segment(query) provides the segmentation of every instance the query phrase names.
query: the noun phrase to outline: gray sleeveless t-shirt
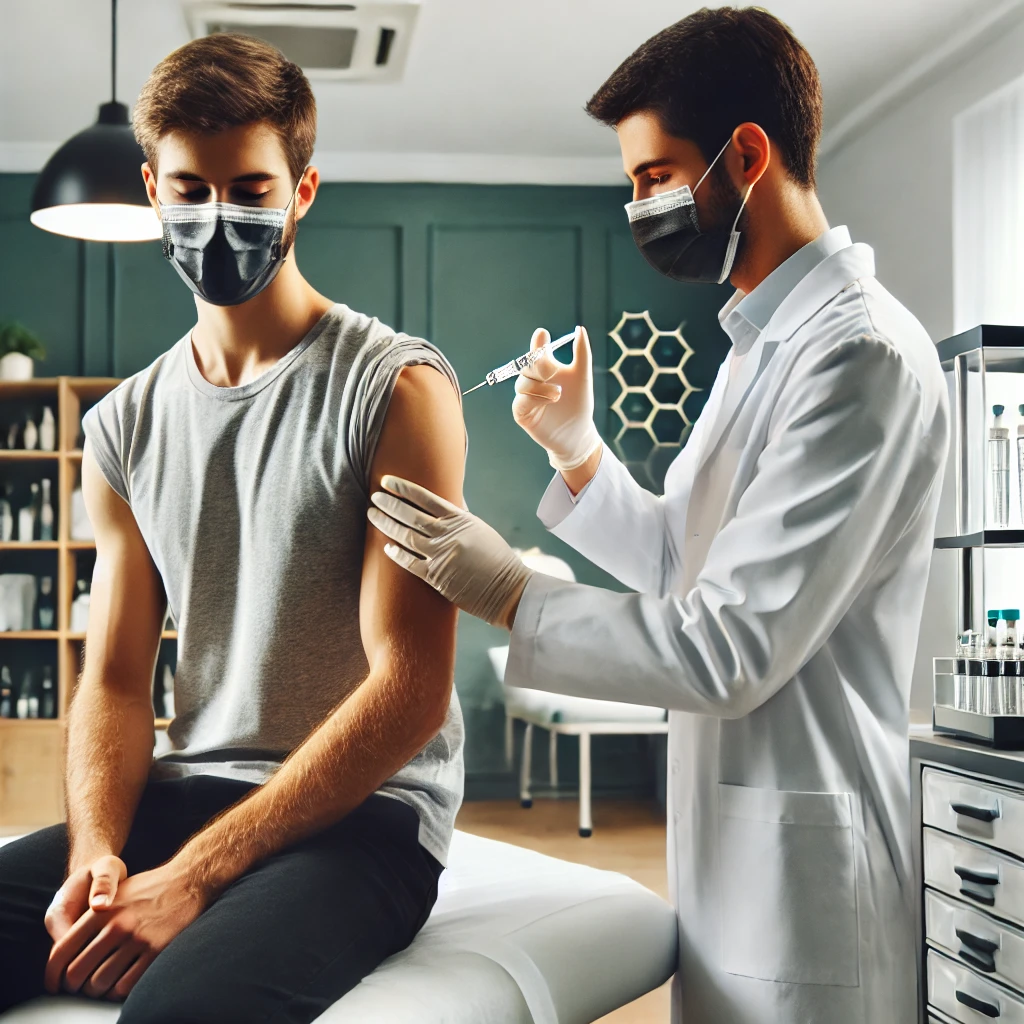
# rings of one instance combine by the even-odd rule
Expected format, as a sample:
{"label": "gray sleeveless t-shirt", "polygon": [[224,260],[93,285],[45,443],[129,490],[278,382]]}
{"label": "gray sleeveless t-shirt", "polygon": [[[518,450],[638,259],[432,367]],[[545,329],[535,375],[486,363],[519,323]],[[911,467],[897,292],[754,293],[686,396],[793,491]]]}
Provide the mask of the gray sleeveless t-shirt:
{"label": "gray sleeveless t-shirt", "polygon": [[[164,584],[178,636],[174,718],[168,730],[171,749],[154,760],[154,778],[203,773],[261,783],[366,678],[368,667],[359,631],[359,600],[372,460],[396,380],[404,366],[427,364],[446,375],[459,392],[455,372],[437,349],[340,305],[334,306],[296,347],[256,380],[238,387],[214,387],[199,373],[189,334],[146,369],[124,381],[85,415],[84,426],[94,457],[109,484],[130,506]],[[419,815],[421,845],[444,864],[463,790],[463,722],[455,691],[441,732],[379,791],[409,804]]]}

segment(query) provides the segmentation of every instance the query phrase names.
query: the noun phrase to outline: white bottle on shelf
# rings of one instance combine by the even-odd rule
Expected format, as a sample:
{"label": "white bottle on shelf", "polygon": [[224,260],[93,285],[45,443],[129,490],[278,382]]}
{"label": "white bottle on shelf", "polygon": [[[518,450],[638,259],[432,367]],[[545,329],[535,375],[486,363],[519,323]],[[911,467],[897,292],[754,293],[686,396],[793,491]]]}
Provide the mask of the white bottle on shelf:
{"label": "white bottle on shelf", "polygon": [[38,442],[38,430],[30,415],[27,416],[23,434],[23,447],[27,450],[35,450]]}
{"label": "white bottle on shelf", "polygon": [[36,506],[38,498],[39,488],[38,483],[31,483],[31,489],[32,497],[30,503],[19,510],[18,529],[18,541],[23,542],[29,542],[34,540],[34,535],[36,515]]}
{"label": "white bottle on shelf", "polygon": [[51,408],[47,405],[43,410],[39,431],[39,445],[41,450],[51,452],[56,450],[56,425],[54,416]]}
{"label": "white bottle on shelf", "polygon": [[87,631],[89,615],[90,596],[87,589],[87,585],[85,579],[78,579],[76,586],[77,595],[72,603],[69,628],[72,633],[83,633]]}
{"label": "white bottle on shelf", "polygon": [[4,486],[4,496],[0,501],[0,539],[4,542],[9,542],[13,539],[14,525],[14,519],[12,507],[10,499],[14,487],[9,483]]}

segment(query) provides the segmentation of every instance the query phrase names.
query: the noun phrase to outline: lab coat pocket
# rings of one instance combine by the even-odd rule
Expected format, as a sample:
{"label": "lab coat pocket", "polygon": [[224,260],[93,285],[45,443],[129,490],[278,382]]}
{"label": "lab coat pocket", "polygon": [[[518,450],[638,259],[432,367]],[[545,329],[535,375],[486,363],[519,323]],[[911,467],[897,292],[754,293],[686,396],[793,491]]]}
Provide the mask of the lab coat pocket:
{"label": "lab coat pocket", "polygon": [[721,895],[721,964],[731,974],[775,982],[855,987],[859,985],[859,938],[854,841],[849,794],[785,792],[719,784],[719,883]]}

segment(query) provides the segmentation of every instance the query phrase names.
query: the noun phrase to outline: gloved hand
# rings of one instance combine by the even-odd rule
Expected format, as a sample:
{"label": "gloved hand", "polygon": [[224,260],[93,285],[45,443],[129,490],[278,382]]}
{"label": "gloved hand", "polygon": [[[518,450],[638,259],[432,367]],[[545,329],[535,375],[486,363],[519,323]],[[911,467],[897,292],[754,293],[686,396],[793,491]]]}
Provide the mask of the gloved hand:
{"label": "gloved hand", "polygon": [[428,583],[444,597],[461,609],[494,625],[511,629],[514,612],[532,572],[497,532],[479,518],[413,482],[387,475],[382,478],[382,486],[390,493],[376,492],[370,497],[373,505],[367,512],[370,522],[395,543],[386,545],[385,551],[391,559]]}
{"label": "gloved hand", "polygon": [[[585,328],[578,327],[573,346],[573,361],[568,365],[561,364],[550,354],[539,359],[535,365],[523,371],[516,381],[516,395],[512,409],[514,419],[536,442],[547,450],[550,463],[557,471],[569,471],[583,464],[602,443],[593,421],[594,405],[591,349]],[[531,351],[550,341],[547,330],[537,329],[531,339]]]}

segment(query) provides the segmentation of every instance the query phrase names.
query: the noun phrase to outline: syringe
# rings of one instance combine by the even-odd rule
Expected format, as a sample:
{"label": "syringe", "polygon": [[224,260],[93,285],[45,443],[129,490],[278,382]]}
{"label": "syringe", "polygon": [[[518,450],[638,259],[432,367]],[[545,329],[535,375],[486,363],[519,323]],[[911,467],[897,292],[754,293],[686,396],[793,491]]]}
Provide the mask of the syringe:
{"label": "syringe", "polygon": [[481,383],[463,393],[463,397],[485,386],[491,386],[516,376],[533,365],[541,358],[572,342],[576,334],[576,330],[548,343],[538,349],[534,349],[519,357],[489,372]]}

